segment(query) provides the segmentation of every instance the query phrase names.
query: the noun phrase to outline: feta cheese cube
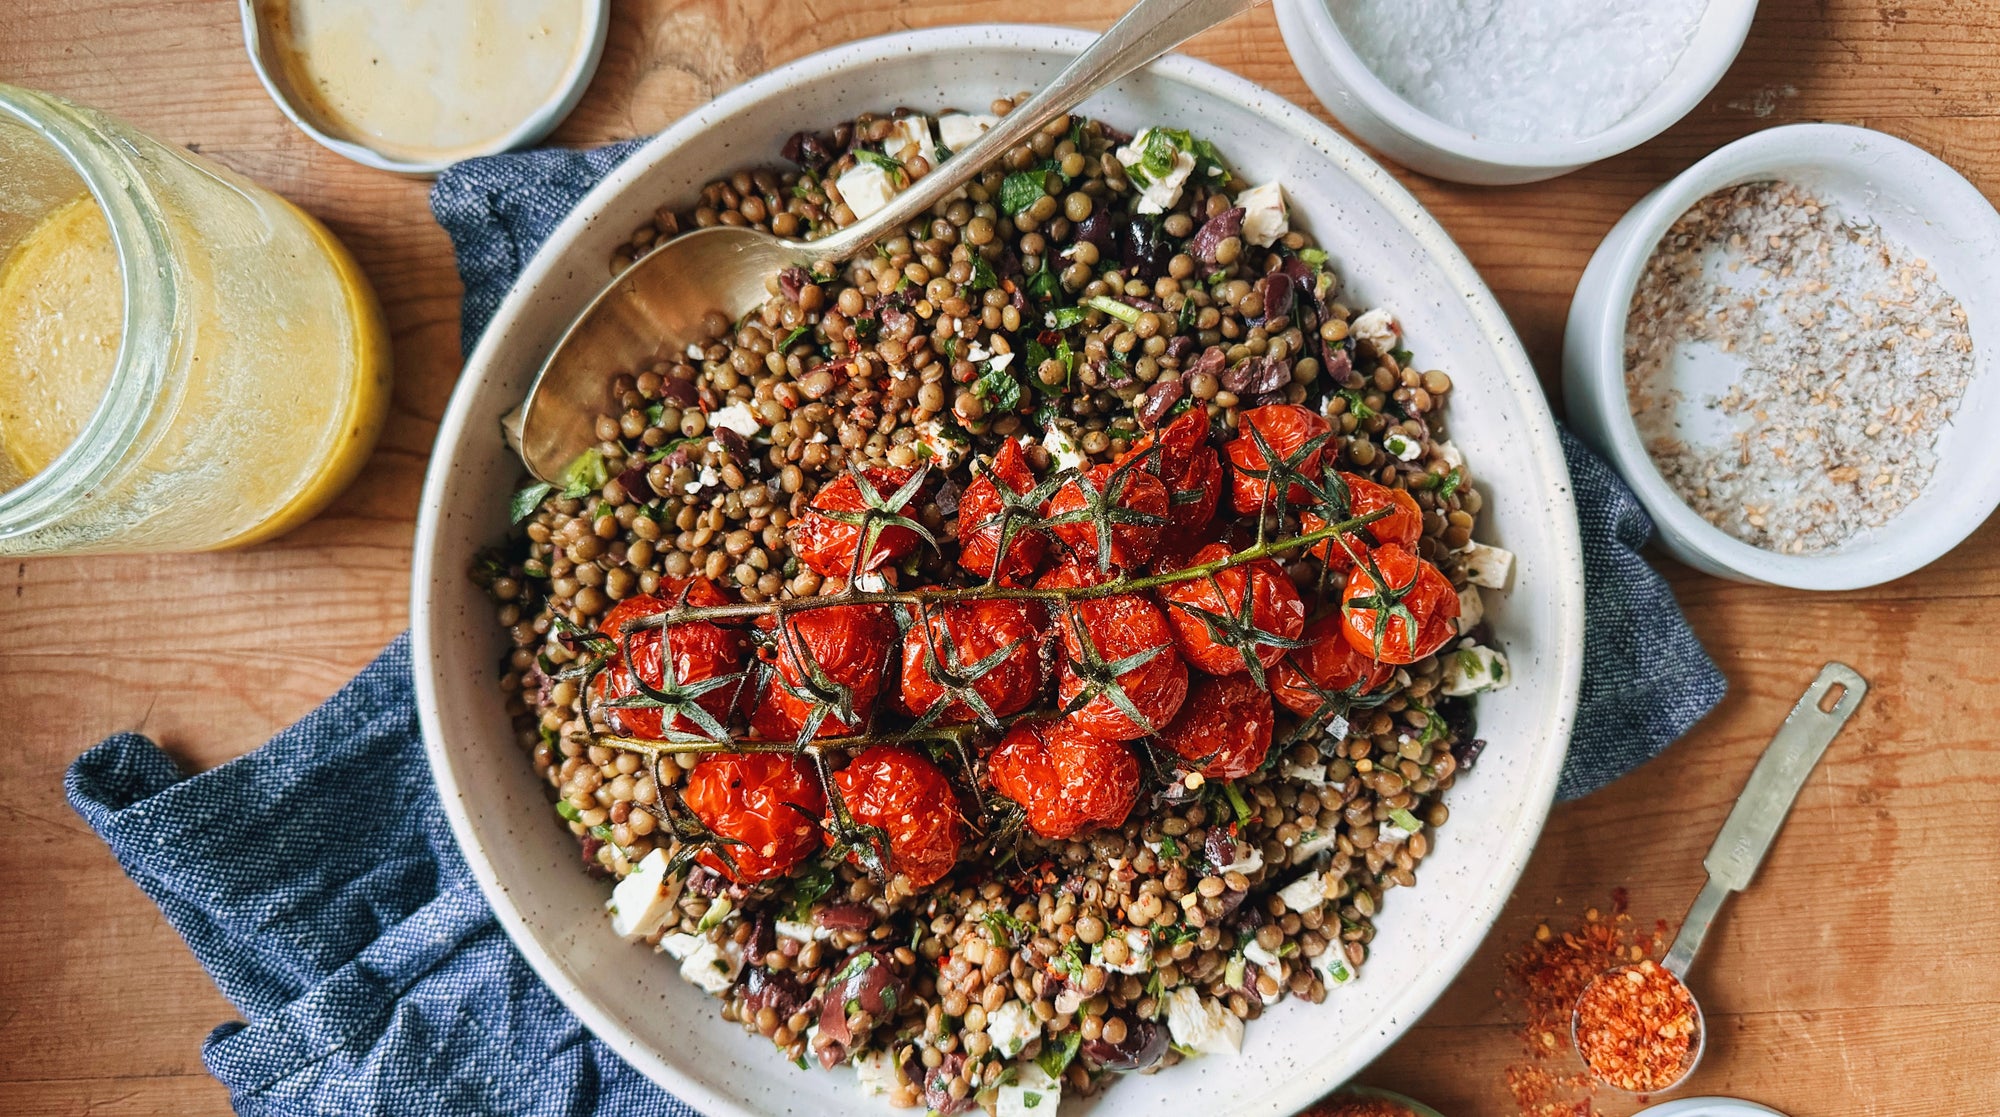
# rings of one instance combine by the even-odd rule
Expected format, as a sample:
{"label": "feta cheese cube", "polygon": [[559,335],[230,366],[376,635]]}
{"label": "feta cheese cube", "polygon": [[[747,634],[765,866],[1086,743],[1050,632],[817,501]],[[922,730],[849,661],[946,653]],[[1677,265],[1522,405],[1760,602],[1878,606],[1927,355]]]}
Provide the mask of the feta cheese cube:
{"label": "feta cheese cube", "polygon": [[1174,990],[1168,1001],[1168,1025],[1173,1042],[1198,1054],[1235,1054],[1241,1051],[1244,1022],[1214,1000],[1205,998],[1195,989],[1185,986]]}
{"label": "feta cheese cube", "polygon": [[726,429],[747,437],[756,435],[761,428],[761,424],[746,402],[735,401],[710,413],[707,418],[708,425],[713,429]]}
{"label": "feta cheese cube", "polygon": [[894,184],[884,169],[873,163],[861,162],[835,179],[835,185],[842,199],[858,219],[864,219],[886,206],[896,193]]}
{"label": "feta cheese cube", "polygon": [[775,920],[774,929],[777,935],[803,944],[814,940],[817,936],[817,929],[809,922],[804,922],[785,920]]}
{"label": "feta cheese cube", "polygon": [[1461,549],[1467,578],[1473,585],[1496,589],[1504,589],[1509,579],[1514,561],[1513,552],[1501,548],[1473,542]]}
{"label": "feta cheese cube", "polygon": [[1265,860],[1259,847],[1246,843],[1244,855],[1229,864],[1226,868],[1230,871],[1240,872],[1247,876],[1264,868]]}
{"label": "feta cheese cube", "polygon": [[[1177,149],[1173,164],[1164,175],[1149,178],[1143,185],[1135,178],[1131,181],[1142,189],[1135,208],[1140,214],[1155,214],[1164,213],[1178,202],[1184,186],[1196,164],[1196,159],[1191,153]],[[1153,130],[1149,128],[1140,133],[1128,144],[1116,149],[1115,156],[1128,170],[1139,165],[1143,159],[1148,140]]]}
{"label": "feta cheese cube", "polygon": [[997,1010],[989,1014],[986,1031],[994,1049],[1004,1058],[1014,1058],[1040,1031],[1038,1023],[1034,1021],[1027,1007],[1018,1000],[1009,1000]]}
{"label": "feta cheese cube", "polygon": [[968,146],[984,132],[999,122],[997,117],[985,114],[963,114],[955,113],[942,116],[937,121],[938,140],[951,152],[956,152]]}
{"label": "feta cheese cube", "polygon": [[1334,847],[1337,836],[1329,829],[1328,831],[1310,831],[1303,835],[1292,851],[1291,863],[1296,865],[1306,862],[1323,850]]}
{"label": "feta cheese cube", "polygon": [[1128,959],[1124,964],[1113,965],[1105,960],[1102,942],[1092,947],[1092,963],[1113,972],[1127,974],[1141,974],[1146,973],[1151,961],[1153,952],[1150,930],[1140,928],[1128,928],[1122,933],[1128,948]]}
{"label": "feta cheese cube", "polygon": [[1036,1063],[1026,1062],[1017,1067],[1015,1081],[998,1089],[995,1099],[995,1117],[1054,1117],[1061,1102],[1061,1082],[1050,1077]]}
{"label": "feta cheese cube", "polygon": [[917,425],[917,440],[929,453],[931,461],[941,469],[950,470],[960,462],[969,450],[968,444],[959,441],[946,434],[942,419],[932,418]]}
{"label": "feta cheese cube", "polygon": [[656,848],[647,854],[631,872],[619,881],[607,903],[611,916],[614,932],[629,939],[643,939],[660,929],[678,901],[682,882],[680,878],[669,879],[667,871],[668,857],[664,850]]}
{"label": "feta cheese cube", "polygon": [[1299,765],[1288,761],[1281,765],[1281,776],[1321,787],[1327,783],[1327,768],[1325,764],[1307,765]]}
{"label": "feta cheese cube", "polygon": [[937,162],[936,143],[932,137],[929,119],[921,114],[911,114],[895,121],[883,143],[884,152],[890,157],[906,164],[919,155],[933,164]]}
{"label": "feta cheese cube", "polygon": [[713,995],[720,995],[733,986],[742,969],[744,961],[741,947],[732,940],[719,947],[704,937],[700,945],[687,955],[680,968],[682,977]]}
{"label": "feta cheese cube", "polygon": [[1397,348],[1400,337],[1400,328],[1390,312],[1382,308],[1376,308],[1363,313],[1350,324],[1350,332],[1356,339],[1370,344],[1378,354],[1385,354]]}
{"label": "feta cheese cube", "polygon": [[1244,190],[1235,199],[1237,205],[1243,207],[1245,211],[1241,232],[1244,239],[1253,245],[1269,247],[1289,231],[1287,210],[1279,182],[1273,181]]}
{"label": "feta cheese cube", "polygon": [[990,369],[998,371],[1003,371],[1010,366],[1015,357],[1013,352],[993,354],[987,362]]}
{"label": "feta cheese cube", "polygon": [[677,960],[683,960],[688,957],[706,941],[706,937],[702,935],[678,933],[662,937],[658,947],[665,953]]}
{"label": "feta cheese cube", "polygon": [[1458,623],[1458,629],[1461,634],[1467,632],[1482,622],[1484,615],[1484,603],[1480,588],[1476,585],[1469,585],[1458,593],[1460,607]]}
{"label": "feta cheese cube", "polygon": [[1356,979],[1357,975],[1346,958],[1343,944],[1336,940],[1328,943],[1321,955],[1311,961],[1314,969],[1328,988],[1346,984]]}
{"label": "feta cheese cube", "polygon": [[1289,911],[1302,912],[1319,908],[1324,901],[1324,874],[1311,872],[1279,890],[1277,894]]}
{"label": "feta cheese cube", "polygon": [[878,1097],[890,1094],[898,1084],[897,1070],[888,1052],[879,1050],[870,1050],[857,1055],[851,1060],[856,1070],[859,1087],[864,1096]]}
{"label": "feta cheese cube", "polygon": [[1074,441],[1058,426],[1051,424],[1045,430],[1042,443],[1050,453],[1058,470],[1079,469],[1086,464],[1087,458]]}
{"label": "feta cheese cube", "polygon": [[1264,949],[1253,936],[1243,948],[1244,959],[1280,984],[1278,997],[1282,998],[1286,976],[1284,962],[1275,952]]}
{"label": "feta cheese cube", "polygon": [[1407,462],[1422,456],[1422,445],[1418,440],[1412,439],[1398,432],[1392,432],[1383,439],[1383,446],[1385,450],[1400,460]]}
{"label": "feta cheese cube", "polygon": [[1448,468],[1461,468],[1464,464],[1464,459],[1462,453],[1450,439],[1436,443],[1441,459]]}
{"label": "feta cheese cube", "polygon": [[1443,691],[1448,696],[1464,696],[1503,688],[1511,684],[1511,670],[1505,655],[1496,649],[1474,644],[1458,647],[1447,655],[1444,662]]}

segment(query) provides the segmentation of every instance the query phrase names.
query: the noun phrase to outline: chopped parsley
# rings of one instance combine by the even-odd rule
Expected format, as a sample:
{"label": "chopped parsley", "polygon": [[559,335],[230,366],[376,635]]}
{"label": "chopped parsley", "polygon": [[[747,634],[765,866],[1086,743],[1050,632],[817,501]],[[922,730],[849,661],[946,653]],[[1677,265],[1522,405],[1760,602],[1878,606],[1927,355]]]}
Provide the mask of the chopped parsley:
{"label": "chopped parsley", "polygon": [[1001,209],[1010,215],[1016,215],[1026,210],[1046,194],[1047,170],[1038,167],[1030,170],[1012,173],[1006,176],[1002,183],[998,198]]}
{"label": "chopped parsley", "polygon": [[1464,477],[1462,468],[1455,467],[1445,474],[1427,474],[1416,481],[1419,487],[1431,490],[1437,494],[1439,500],[1449,499],[1462,486]]}
{"label": "chopped parsley", "polygon": [[999,279],[984,257],[975,252],[972,256],[972,275],[967,285],[974,291],[982,291],[999,287]]}
{"label": "chopped parsley", "polygon": [[901,162],[886,155],[863,148],[855,148],[854,154],[859,162],[870,164],[890,173],[892,176],[904,174],[904,167]]}
{"label": "chopped parsley", "polygon": [[1046,1042],[1036,1058],[1037,1065],[1052,1079],[1059,1079],[1078,1053],[1081,1042],[1080,1028],[1071,1028],[1058,1038]]}
{"label": "chopped parsley", "polygon": [[554,487],[551,483],[539,482],[528,486],[514,493],[510,501],[510,523],[519,524],[534,514],[540,506],[542,501]]}
{"label": "chopped parsley", "polygon": [[991,407],[1003,410],[1011,410],[1019,405],[1021,398],[1021,385],[1005,368],[997,367],[991,360],[981,363],[979,375],[972,386],[975,393],[986,401]]}
{"label": "chopped parsley", "polygon": [[1357,421],[1364,421],[1375,416],[1377,412],[1366,404],[1360,391],[1353,389],[1341,389],[1337,394],[1348,403],[1348,412],[1354,415]]}
{"label": "chopped parsley", "polygon": [[1081,323],[1087,317],[1084,307],[1060,307],[1047,312],[1046,321],[1051,329],[1064,330]]}
{"label": "chopped parsley", "polygon": [[792,346],[811,333],[812,327],[808,325],[800,325],[792,330],[783,340],[776,351],[781,354],[790,350]]}
{"label": "chopped parsley", "polygon": [[594,447],[580,454],[564,467],[560,477],[563,487],[561,495],[565,499],[579,499],[601,488],[609,480],[608,469],[601,452]]}
{"label": "chopped parsley", "polygon": [[1002,909],[993,909],[982,918],[995,946],[1009,946],[1033,937],[1035,929],[1009,912]]}

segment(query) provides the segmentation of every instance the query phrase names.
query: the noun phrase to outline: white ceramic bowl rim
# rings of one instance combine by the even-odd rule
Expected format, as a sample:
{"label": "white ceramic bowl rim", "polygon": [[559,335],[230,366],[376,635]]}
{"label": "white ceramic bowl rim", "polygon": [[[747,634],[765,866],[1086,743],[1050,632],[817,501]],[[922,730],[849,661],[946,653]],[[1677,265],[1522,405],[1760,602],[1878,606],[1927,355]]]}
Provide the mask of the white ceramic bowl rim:
{"label": "white ceramic bowl rim", "polygon": [[[1711,0],[1696,34],[1652,95],[1639,108],[1603,132],[1577,139],[1529,142],[1489,140],[1423,112],[1383,81],[1349,43],[1327,6],[1340,0],[1297,0],[1313,39],[1367,106],[1396,129],[1433,148],[1499,166],[1579,166],[1622,153],[1667,129],[1698,105],[1717,84],[1743,46],[1756,10],[1757,0]],[[1713,31],[1707,26],[1713,18],[1721,23]]]}
{"label": "white ceramic bowl rim", "polygon": [[[1701,198],[1728,185],[1771,176],[1781,165],[1873,159],[1892,160],[1932,171],[1941,194],[1923,199],[1929,212],[1954,214],[1954,234],[2000,248],[2000,215],[1978,189],[1942,161],[1907,141],[1870,129],[1844,124],[1806,123],[1766,128],[1723,146],[1659,188],[1633,208],[1629,230],[1590,332],[1589,376],[1608,399],[1601,409],[1621,472],[1653,516],[1712,561],[1761,581],[1795,588],[1837,590],[1880,584],[1922,568],[1964,541],[2000,504],[2000,469],[1960,470],[1953,476],[1955,518],[1930,521],[1912,534],[1882,529],[1860,544],[1822,555],[1786,555],[1734,538],[1696,513],[1672,487],[1644,447],[1627,402],[1624,375],[1624,339],[1630,302],[1647,261],[1668,229]],[[1977,292],[1954,292],[1968,303]]]}
{"label": "white ceramic bowl rim", "polygon": [[[1546,647],[1553,715],[1535,728],[1566,742],[1580,689],[1583,614],[1582,557],[1565,461],[1535,373],[1496,300],[1461,251],[1422,206],[1382,168],[1324,123],[1244,79],[1201,61],[1171,54],[1152,64],[1149,71],[1234,104],[1257,104],[1268,122],[1307,144],[1375,198],[1424,250],[1490,342],[1495,369],[1522,408],[1516,451],[1560,485],[1550,496],[1553,540],[1547,584],[1536,588],[1550,600],[1554,619]],[[444,501],[451,462],[434,455],[420,502],[411,606],[414,674],[420,722],[442,805],[471,872],[501,923],[539,977],[588,1029],[637,1069],[712,1117],[752,1117],[743,1104],[683,1074],[583,991],[567,960],[538,940],[509,895],[509,882],[499,879],[454,774],[440,711],[436,658],[452,650],[437,646],[428,588],[449,510]],[[465,365],[469,373],[494,365],[503,323],[524,311],[544,283],[559,279],[560,247],[585,233],[598,209],[648,172],[650,153],[677,147],[711,126],[710,120],[731,116],[813,73],[866,67],[907,53],[963,51],[966,28],[942,27],[855,41],[795,61],[734,88],[664,130],[610,173],[553,232],[513,286]],[[1522,814],[1503,842],[1481,851],[1499,867],[1468,900],[1464,923],[1482,929],[1451,946],[1418,980],[1397,991],[1381,1010],[1382,1023],[1352,1041],[1357,1068],[1380,1053],[1436,1000],[1469,960],[1507,900],[1543,827],[1560,776],[1562,749],[1537,751],[1519,807]],[[1028,50],[1074,56],[1094,39],[1085,32],[1038,25],[982,25],[980,31]],[[1340,1083],[1301,1074],[1269,1085],[1255,1100],[1256,1112],[1289,1113],[1304,1109]],[[458,446],[472,420],[479,378],[462,375],[440,424],[437,447]]]}
{"label": "white ceramic bowl rim", "polygon": [[610,0],[581,0],[584,37],[550,97],[505,135],[452,156],[434,159],[411,159],[390,154],[363,143],[334,135],[321,127],[311,114],[295,103],[288,89],[266,67],[260,48],[264,32],[256,10],[259,0],[239,0],[246,50],[253,68],[266,91],[291,123],[320,145],[366,167],[417,177],[432,177],[465,158],[506,152],[533,142],[551,132],[581,101],[600,63],[609,28]]}

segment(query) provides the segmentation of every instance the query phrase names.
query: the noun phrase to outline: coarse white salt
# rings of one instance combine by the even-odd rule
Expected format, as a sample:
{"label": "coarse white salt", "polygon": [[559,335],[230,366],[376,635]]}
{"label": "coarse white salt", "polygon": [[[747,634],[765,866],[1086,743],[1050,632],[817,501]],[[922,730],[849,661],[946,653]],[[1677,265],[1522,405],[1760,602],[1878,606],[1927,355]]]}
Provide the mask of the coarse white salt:
{"label": "coarse white salt", "polygon": [[1706,9],[1709,0],[1332,0],[1329,6],[1337,25],[1364,63],[1397,94],[1428,115],[1485,139],[1508,142],[1539,142],[1579,139],[1597,135],[1630,116],[1662,83],[1681,57]]}

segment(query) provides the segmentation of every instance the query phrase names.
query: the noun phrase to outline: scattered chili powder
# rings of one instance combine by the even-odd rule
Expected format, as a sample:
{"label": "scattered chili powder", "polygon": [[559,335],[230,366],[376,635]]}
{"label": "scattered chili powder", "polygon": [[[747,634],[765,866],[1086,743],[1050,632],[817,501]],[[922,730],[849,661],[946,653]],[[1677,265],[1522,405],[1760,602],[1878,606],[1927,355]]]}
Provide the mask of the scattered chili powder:
{"label": "scattered chili powder", "polygon": [[1521,1038],[1528,1061],[1509,1067],[1506,1082],[1522,1117],[1598,1117],[1592,1097],[1596,1082],[1580,1067],[1551,1065],[1571,1053],[1570,1020],[1581,994],[1605,971],[1661,955],[1667,940],[1667,925],[1660,920],[1649,933],[1638,928],[1628,912],[1628,895],[1623,888],[1614,890],[1609,915],[1591,906],[1579,921],[1558,931],[1546,921],[1537,925],[1532,940],[1505,957],[1508,988],[1496,990],[1496,998],[1517,1000],[1522,1009]]}
{"label": "scattered chili powder", "polygon": [[1675,975],[1648,959],[1593,983],[1576,1006],[1576,1043],[1586,1064],[1599,1079],[1616,1088],[1637,1094],[1670,1087],[1686,1069],[1698,1032],[1695,1002],[1689,990]]}

